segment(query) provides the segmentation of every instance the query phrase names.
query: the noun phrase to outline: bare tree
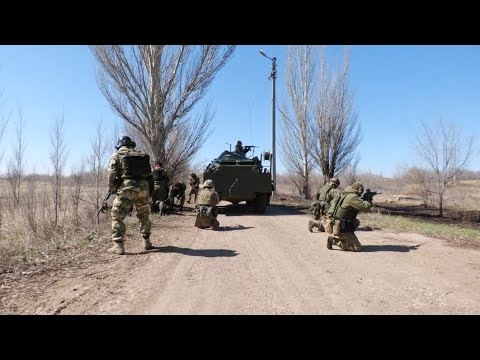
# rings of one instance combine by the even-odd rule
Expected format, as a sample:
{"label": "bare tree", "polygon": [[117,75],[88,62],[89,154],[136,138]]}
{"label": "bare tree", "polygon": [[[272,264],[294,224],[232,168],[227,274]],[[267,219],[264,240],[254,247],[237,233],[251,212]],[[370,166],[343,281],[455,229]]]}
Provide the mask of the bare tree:
{"label": "bare tree", "polygon": [[335,72],[330,71],[327,66],[325,50],[323,48],[320,54],[320,88],[318,96],[315,124],[310,129],[312,133],[311,153],[324,178],[324,183],[336,174],[341,174],[350,164],[355,156],[355,152],[361,140],[360,126],[357,115],[354,111],[353,104],[354,97],[349,82],[350,51],[345,49],[343,67]]}
{"label": "bare tree", "polygon": [[432,188],[432,184],[431,180],[435,177],[431,169],[430,171],[416,167],[409,167],[404,173],[401,177],[402,181],[410,185],[409,191],[422,199],[423,206],[427,209],[431,193],[430,188]]}
{"label": "bare tree", "polygon": [[219,70],[227,63],[235,50],[235,46],[203,45],[196,46],[176,45],[146,45],[124,46],[117,45],[107,46],[90,46],[99,67],[97,74],[97,79],[100,89],[115,112],[137,132],[137,140],[152,157],[162,159],[165,167],[172,177],[179,167],[187,167],[190,160],[197,152],[208,136],[212,117],[208,105],[201,115],[192,116],[191,112],[205,94]]}
{"label": "bare tree", "polygon": [[52,182],[54,201],[54,224],[56,228],[58,225],[58,215],[62,199],[61,197],[62,193],[62,187],[61,189],[63,173],[68,155],[64,137],[64,115],[62,114],[55,122],[51,130],[50,137],[51,146],[50,151],[50,159],[53,170],[53,177]]}
{"label": "bare tree", "polygon": [[[1,164],[4,154],[4,148],[5,147],[1,146],[2,142],[6,129],[7,126],[10,119],[10,115],[6,116],[2,116],[0,119],[0,162]],[[0,92],[0,96],[1,98],[1,94]]]}
{"label": "bare tree", "polygon": [[[29,227],[36,236],[39,228],[37,218],[37,212],[38,208],[36,184],[35,177],[33,176],[26,176],[25,178],[27,185],[27,190],[22,205],[24,209],[23,213],[23,217],[26,218]],[[34,174],[36,170],[32,170],[32,174]]]}
{"label": "bare tree", "polygon": [[[97,126],[96,130],[96,134],[95,139],[91,140],[91,144],[93,153],[91,157],[91,168],[93,172],[95,181],[95,201],[96,209],[98,209],[100,205],[101,199],[100,189],[103,183],[105,185],[107,162],[108,156],[109,142],[105,139],[104,130],[102,127],[102,121]],[[97,215],[97,224],[99,224],[99,215]]]}
{"label": "bare tree", "polygon": [[345,183],[346,186],[350,185],[357,181],[358,177],[358,165],[360,161],[361,157],[359,153],[357,153],[357,154],[352,160],[349,166],[345,169],[344,173]]}
{"label": "bare tree", "polygon": [[80,227],[79,226],[79,213],[78,211],[81,193],[83,184],[85,180],[86,159],[82,158],[79,166],[72,169],[72,176],[74,184],[73,201],[73,206],[74,204],[73,210],[76,228]]}
{"label": "bare tree", "polygon": [[24,175],[24,153],[26,145],[25,146],[24,131],[24,124],[21,109],[20,107],[18,110],[18,120],[15,127],[15,137],[13,147],[12,145],[13,151],[12,158],[9,162],[7,169],[7,178],[9,183],[11,187],[13,198],[13,203],[16,207],[20,202],[20,189],[21,185]]}
{"label": "bare tree", "polygon": [[476,154],[473,150],[473,136],[469,136],[463,137],[460,130],[457,129],[453,123],[448,124],[441,118],[435,126],[431,127],[422,122],[422,133],[418,136],[414,145],[418,156],[423,165],[433,170],[433,180],[426,182],[435,184],[427,190],[438,195],[439,216],[443,217],[443,201],[445,192],[456,180],[456,176],[459,176],[467,167]]}
{"label": "bare tree", "polygon": [[310,174],[313,168],[309,147],[311,132],[307,131],[312,125],[312,116],[313,112],[312,101],[315,83],[314,84],[315,67],[313,61],[312,50],[312,46],[289,46],[288,51],[288,56],[286,80],[286,86],[288,94],[288,105],[285,101],[280,110],[282,118],[283,131],[281,139],[282,148],[281,157],[284,164],[293,182],[300,194],[307,199],[311,198],[309,179]]}
{"label": "bare tree", "polygon": [[119,125],[116,121],[114,124],[114,126],[110,133],[110,138],[111,144],[110,142],[109,148],[114,149],[120,137],[120,132]]}

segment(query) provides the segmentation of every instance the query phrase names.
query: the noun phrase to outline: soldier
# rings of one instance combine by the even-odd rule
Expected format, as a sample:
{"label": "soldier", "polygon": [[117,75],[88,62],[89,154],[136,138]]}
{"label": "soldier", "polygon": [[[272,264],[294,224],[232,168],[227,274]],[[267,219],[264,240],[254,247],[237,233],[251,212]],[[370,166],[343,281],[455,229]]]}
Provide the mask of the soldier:
{"label": "soldier", "polygon": [[216,205],[219,203],[219,197],[218,193],[214,189],[214,181],[209,179],[204,182],[203,189],[199,193],[197,201],[196,210],[197,214],[195,224],[195,226],[202,229],[211,227],[210,228],[214,230],[218,228],[219,224],[217,218],[218,214],[218,210]]}
{"label": "soldier", "polygon": [[340,185],[340,181],[336,176],[330,179],[329,183],[325,184],[316,195],[316,199],[311,205],[310,210],[313,220],[309,220],[308,229],[311,233],[315,226],[319,231],[324,232],[325,230],[323,223],[328,218],[326,214],[327,214],[328,208],[331,201],[340,191],[337,187]]}
{"label": "soldier", "polygon": [[117,152],[112,155],[108,168],[109,172],[108,184],[111,192],[118,195],[113,202],[112,211],[112,238],[114,242],[114,246],[107,251],[120,255],[125,254],[124,243],[124,236],[126,231],[126,227],[123,221],[129,210],[135,206],[136,210],[136,214],[141,224],[140,231],[144,240],[144,246],[145,250],[151,249],[152,245],[150,241],[151,223],[149,217],[150,209],[149,198],[153,191],[153,179],[150,164],[150,159],[148,155],[141,151],[135,150],[136,143],[128,136],[122,136],[119,140],[116,146]]}
{"label": "soldier", "polygon": [[365,189],[361,183],[356,182],[346,188],[343,192],[339,194],[331,201],[328,213],[329,219],[324,223],[327,235],[327,248],[331,250],[333,244],[338,246],[345,251],[361,251],[361,244],[356,236],[354,232],[359,226],[359,222],[356,218],[358,212],[365,211],[369,211],[372,205],[372,201],[363,201],[360,197]]}
{"label": "soldier", "polygon": [[187,203],[190,203],[191,201],[191,197],[193,194],[194,198],[194,202],[196,202],[197,197],[198,193],[200,180],[196,174],[192,172],[189,176],[188,179],[188,180],[190,187],[188,196]]}
{"label": "soldier", "polygon": [[168,176],[165,170],[161,161],[157,160],[154,165],[153,173],[154,187],[154,191],[152,195],[152,212],[160,212],[160,215],[164,215],[166,209],[165,202],[167,198],[169,190],[168,185],[169,181]]}
{"label": "soldier", "polygon": [[172,205],[172,208],[175,203],[175,198],[180,207],[180,211],[182,211],[185,200],[186,184],[180,181],[175,181],[170,187],[168,200],[171,207]]}
{"label": "soldier", "polygon": [[241,141],[237,141],[235,148],[235,151],[240,154],[245,155],[250,149],[249,147],[245,148],[242,146],[242,142]]}

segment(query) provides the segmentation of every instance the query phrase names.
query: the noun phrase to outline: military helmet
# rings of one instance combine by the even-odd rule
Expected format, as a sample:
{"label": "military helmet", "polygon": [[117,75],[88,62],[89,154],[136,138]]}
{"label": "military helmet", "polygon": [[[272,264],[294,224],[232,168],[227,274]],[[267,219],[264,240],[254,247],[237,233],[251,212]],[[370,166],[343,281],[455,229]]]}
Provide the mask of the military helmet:
{"label": "military helmet", "polygon": [[195,173],[193,172],[191,173],[190,174],[191,177],[195,177]]}
{"label": "military helmet", "polygon": [[359,193],[363,193],[364,188],[362,183],[358,182],[356,182],[351,185],[352,189],[358,192]]}
{"label": "military helmet", "polygon": [[118,141],[116,146],[115,147],[117,150],[121,148],[119,147],[125,146],[133,148],[135,148],[136,144],[129,136],[122,136]]}
{"label": "military helmet", "polygon": [[241,147],[242,143],[239,139],[239,142],[238,140],[236,145],[240,145]]}
{"label": "military helmet", "polygon": [[332,184],[336,184],[337,186],[340,185],[340,181],[339,178],[335,177],[334,177],[330,179],[330,181]]}
{"label": "military helmet", "polygon": [[209,179],[205,181],[203,187],[206,188],[212,188],[214,187],[214,183],[213,180]]}

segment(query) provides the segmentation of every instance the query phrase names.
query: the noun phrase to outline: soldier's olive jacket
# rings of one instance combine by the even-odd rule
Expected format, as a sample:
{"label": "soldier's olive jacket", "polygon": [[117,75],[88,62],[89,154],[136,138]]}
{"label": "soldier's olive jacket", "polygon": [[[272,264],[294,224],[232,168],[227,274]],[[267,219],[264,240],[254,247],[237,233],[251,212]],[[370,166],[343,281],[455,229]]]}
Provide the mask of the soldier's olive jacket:
{"label": "soldier's olive jacket", "polygon": [[319,193],[317,195],[317,200],[327,202],[325,203],[330,203],[333,198],[340,192],[332,183],[327,183],[321,188]]}
{"label": "soldier's olive jacket", "polygon": [[[343,192],[347,194],[342,203],[339,207],[334,217],[338,219],[354,220],[359,212],[365,212],[370,210],[371,206],[369,202],[361,200],[356,191],[350,186],[347,186]],[[331,207],[335,204],[331,203]]]}
{"label": "soldier's olive jacket", "polygon": [[153,179],[151,170],[139,179],[126,179],[123,172],[121,157],[132,151],[138,152],[140,151],[124,146],[122,146],[117,152],[112,155],[109,163],[108,170],[108,184],[110,188],[114,188],[120,190],[127,188],[133,187],[140,188],[153,189]]}

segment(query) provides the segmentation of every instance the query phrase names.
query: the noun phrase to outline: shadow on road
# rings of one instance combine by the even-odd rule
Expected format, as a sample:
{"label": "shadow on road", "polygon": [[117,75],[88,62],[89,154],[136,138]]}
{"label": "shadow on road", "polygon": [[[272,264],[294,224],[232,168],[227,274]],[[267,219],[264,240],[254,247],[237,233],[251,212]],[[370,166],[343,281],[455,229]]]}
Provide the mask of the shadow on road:
{"label": "shadow on road", "polygon": [[306,209],[303,207],[291,206],[287,205],[271,204],[266,207],[265,213],[261,214],[255,212],[254,208],[245,204],[232,204],[228,205],[223,205],[218,207],[219,214],[223,214],[226,216],[240,216],[244,215],[267,216],[292,215],[303,215],[307,212],[301,211]]}
{"label": "shadow on road", "polygon": [[364,227],[360,227],[355,231],[368,231],[381,230],[383,229],[378,227],[362,226]]}
{"label": "shadow on road", "polygon": [[217,257],[228,257],[237,256],[238,254],[235,250],[219,249],[196,249],[184,248],[173,246],[169,246],[159,247],[153,246],[152,250],[139,252],[140,253],[126,253],[129,255],[136,255],[152,253],[156,252],[169,253],[178,253],[190,256]]}
{"label": "shadow on road", "polygon": [[216,229],[216,231],[228,231],[243,230],[253,228],[255,228],[250,226],[237,225],[235,226],[221,226]]}
{"label": "shadow on road", "polygon": [[408,252],[413,250],[417,250],[423,244],[419,244],[417,245],[408,246],[404,245],[362,245],[362,249],[361,252],[375,252],[381,251],[402,252]]}

